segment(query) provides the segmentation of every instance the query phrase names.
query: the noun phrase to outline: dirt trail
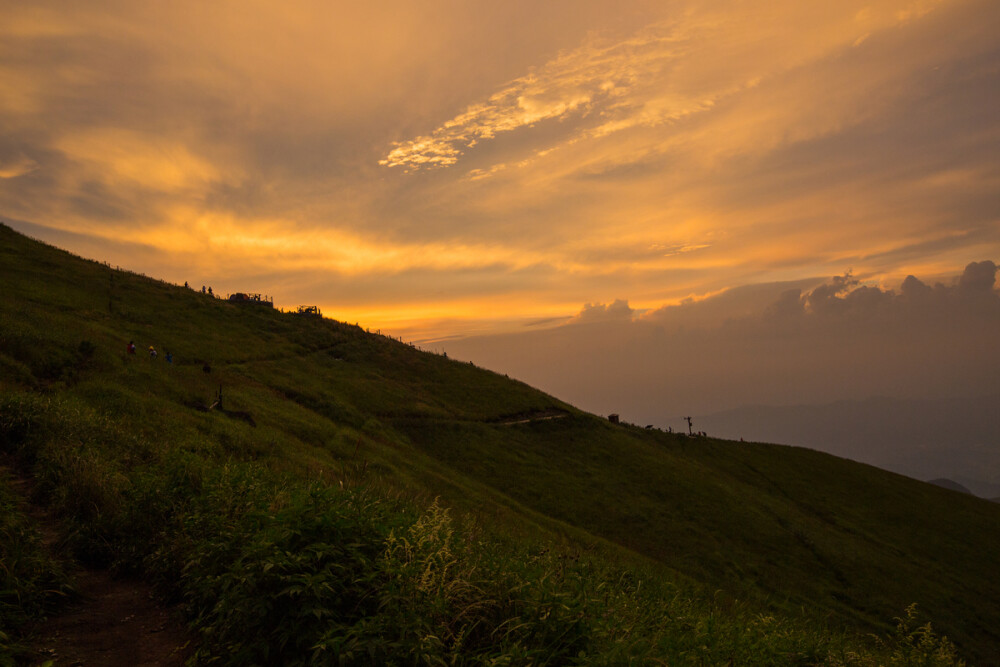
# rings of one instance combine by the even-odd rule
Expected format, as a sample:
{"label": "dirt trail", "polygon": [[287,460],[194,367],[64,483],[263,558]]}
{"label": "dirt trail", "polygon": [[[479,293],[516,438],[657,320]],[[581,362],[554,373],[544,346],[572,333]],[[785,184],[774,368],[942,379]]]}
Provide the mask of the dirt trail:
{"label": "dirt trail", "polygon": [[[77,594],[64,608],[32,629],[31,635],[36,657],[32,664],[39,665],[49,663],[57,667],[95,666],[106,667],[181,667],[193,652],[193,635],[183,626],[178,609],[162,606],[157,602],[149,585],[137,580],[112,578],[107,571],[78,568],[74,572],[74,589]],[[12,485],[26,501],[25,509],[40,531],[44,545],[56,557],[60,559],[58,522],[45,509],[29,503],[32,481],[13,472]]]}
{"label": "dirt trail", "polygon": [[570,416],[567,411],[556,408],[542,410],[532,411],[508,417],[496,423],[504,426],[508,426],[524,424],[542,421],[546,421],[565,418]]}
{"label": "dirt trail", "polygon": [[113,579],[104,571],[83,570],[76,579],[80,599],[36,628],[34,645],[39,657],[38,663],[52,660],[54,665],[126,667],[139,666],[182,666],[191,653],[191,639],[180,622],[176,611],[163,607],[156,602],[149,587],[142,582]]}

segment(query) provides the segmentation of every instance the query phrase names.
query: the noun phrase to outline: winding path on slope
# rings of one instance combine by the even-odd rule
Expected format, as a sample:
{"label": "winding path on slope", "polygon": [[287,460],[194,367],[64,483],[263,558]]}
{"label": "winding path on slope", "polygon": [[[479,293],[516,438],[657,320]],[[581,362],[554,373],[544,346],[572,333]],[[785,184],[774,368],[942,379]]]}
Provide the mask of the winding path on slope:
{"label": "winding path on slope", "polygon": [[[105,570],[88,569],[73,565],[75,598],[57,612],[31,629],[29,640],[35,653],[34,664],[73,667],[181,667],[193,652],[193,635],[183,626],[178,609],[164,606],[158,603],[150,586],[144,582],[133,579],[114,578]],[[45,509],[29,502],[33,481],[0,460],[0,469],[10,473],[11,485],[24,501],[25,510],[41,534],[43,546],[56,558],[65,560],[58,547],[60,539],[57,520]]]}

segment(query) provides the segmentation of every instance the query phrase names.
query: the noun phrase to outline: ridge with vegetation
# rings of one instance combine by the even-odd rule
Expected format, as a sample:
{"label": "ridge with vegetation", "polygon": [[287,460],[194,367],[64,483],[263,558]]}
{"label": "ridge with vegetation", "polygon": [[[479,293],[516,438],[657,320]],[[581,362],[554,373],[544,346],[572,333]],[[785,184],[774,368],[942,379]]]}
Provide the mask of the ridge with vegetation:
{"label": "ridge with vegetation", "polygon": [[[149,579],[165,599],[181,603],[200,642],[194,659],[235,664],[441,664],[902,664],[1000,664],[999,506],[810,449],[699,438],[609,423],[514,380],[339,322],[219,299],[70,255],[0,227],[0,449],[35,479],[36,499],[60,517],[73,559]],[[32,620],[54,612],[57,587],[69,584],[63,567],[39,553],[28,520],[9,504],[0,554],[0,656],[30,655]]]}

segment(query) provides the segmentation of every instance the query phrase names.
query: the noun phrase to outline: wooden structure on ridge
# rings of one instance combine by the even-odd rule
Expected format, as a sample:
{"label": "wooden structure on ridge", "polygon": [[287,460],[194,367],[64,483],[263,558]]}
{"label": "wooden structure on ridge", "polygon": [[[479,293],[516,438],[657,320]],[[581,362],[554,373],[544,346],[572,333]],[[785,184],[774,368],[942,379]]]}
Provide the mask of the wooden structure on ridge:
{"label": "wooden structure on ridge", "polygon": [[263,297],[258,293],[243,293],[237,292],[229,296],[227,300],[231,303],[259,305],[271,308],[273,308],[273,298],[267,297]]}

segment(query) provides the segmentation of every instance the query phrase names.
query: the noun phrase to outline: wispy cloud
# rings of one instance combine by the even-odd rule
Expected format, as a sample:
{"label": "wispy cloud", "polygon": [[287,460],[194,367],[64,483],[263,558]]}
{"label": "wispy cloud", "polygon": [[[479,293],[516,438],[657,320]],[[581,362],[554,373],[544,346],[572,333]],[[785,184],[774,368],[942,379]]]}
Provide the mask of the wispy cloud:
{"label": "wispy cloud", "polygon": [[[572,121],[574,129],[563,141],[567,143],[596,139],[638,127],[657,127],[711,111],[723,100],[759,86],[761,82],[835,53],[840,49],[859,46],[874,33],[920,18],[944,0],[895,3],[896,7],[860,7],[857,11],[815,12],[787,2],[767,13],[754,8],[708,5],[698,10],[691,7],[672,20],[652,24],[622,40],[596,36],[512,81],[487,98],[473,104],[426,135],[395,143],[379,164],[409,170],[450,167],[483,142],[536,124]],[[803,36],[796,38],[762,22],[779,18],[799,26]],[[761,39],[775,39],[770,49],[760,49]],[[492,170],[475,169],[476,179],[491,174]]]}
{"label": "wispy cloud", "polygon": [[21,153],[6,157],[0,156],[0,178],[7,179],[12,179],[35,171],[39,166],[37,162]]}
{"label": "wispy cloud", "polygon": [[655,125],[711,106],[711,101],[687,99],[681,94],[659,100],[623,117],[623,111],[636,103],[635,96],[639,88],[655,78],[683,53],[684,45],[676,24],[651,26],[627,40],[609,43],[605,39],[593,38],[579,48],[565,52],[530,73],[511,82],[484,101],[470,106],[462,113],[446,121],[431,133],[412,140],[396,143],[379,165],[412,169],[454,166],[466,151],[501,134],[542,123],[570,119],[586,119],[589,127],[575,136],[602,136],[639,124]]}

